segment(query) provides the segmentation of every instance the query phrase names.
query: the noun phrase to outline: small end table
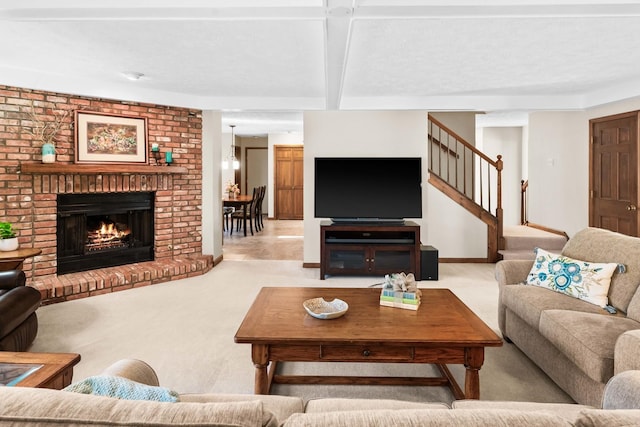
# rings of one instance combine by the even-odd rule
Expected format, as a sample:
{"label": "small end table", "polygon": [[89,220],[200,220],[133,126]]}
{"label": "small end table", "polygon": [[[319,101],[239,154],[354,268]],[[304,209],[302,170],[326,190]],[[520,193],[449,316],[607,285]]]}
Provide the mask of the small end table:
{"label": "small end table", "polygon": [[23,263],[25,259],[39,255],[42,251],[41,249],[33,248],[21,248],[14,251],[0,251],[0,271],[17,270],[21,270]]}
{"label": "small end table", "polygon": [[42,365],[41,367],[17,383],[16,386],[21,387],[45,388],[56,389],[60,390],[71,384],[73,373],[73,367],[80,361],[81,355],[74,353],[42,353],[20,352],[0,352],[0,365],[4,363],[9,364],[27,364]]}

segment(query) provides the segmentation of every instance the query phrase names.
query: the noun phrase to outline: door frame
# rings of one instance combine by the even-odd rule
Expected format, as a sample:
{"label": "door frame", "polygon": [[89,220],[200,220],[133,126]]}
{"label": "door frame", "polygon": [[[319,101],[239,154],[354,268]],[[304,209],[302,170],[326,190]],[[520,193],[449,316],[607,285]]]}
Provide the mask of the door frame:
{"label": "door frame", "polygon": [[277,144],[273,146],[273,176],[274,188],[273,195],[274,217],[275,219],[279,219],[278,204],[278,189],[277,185],[278,167],[278,160],[277,162],[278,154],[278,150],[285,148],[300,148],[304,151],[304,144]]}
{"label": "door frame", "polygon": [[[632,111],[602,117],[594,118],[589,120],[589,202],[588,223],[590,227],[595,226],[594,215],[596,214],[595,210],[594,183],[594,137],[593,130],[595,125],[599,123],[617,120],[634,117],[636,118],[636,138],[635,142],[636,148],[636,160],[635,164],[636,182],[636,206],[640,200],[640,169],[639,165],[640,161],[640,111]],[[636,233],[635,237],[640,237],[640,218],[637,219]],[[637,210],[636,215],[640,214]]]}

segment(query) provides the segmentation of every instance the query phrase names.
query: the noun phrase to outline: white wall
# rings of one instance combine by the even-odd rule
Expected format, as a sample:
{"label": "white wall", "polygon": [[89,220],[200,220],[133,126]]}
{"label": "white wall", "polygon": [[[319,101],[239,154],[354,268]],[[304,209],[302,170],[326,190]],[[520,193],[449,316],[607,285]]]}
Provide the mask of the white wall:
{"label": "white wall", "polygon": [[[438,249],[440,258],[487,258],[487,226],[438,190],[426,183],[428,204],[425,217],[428,221],[429,226],[426,243],[432,245]],[[433,117],[449,128],[472,145],[476,145],[476,118],[478,114],[474,112],[430,112],[429,115]],[[471,191],[472,175],[468,174],[467,188]],[[459,170],[463,172],[462,166]]]}
{"label": "white wall", "polygon": [[530,115],[529,126],[529,154],[528,221],[567,232],[570,236],[588,225],[588,192],[589,162],[588,125],[584,112],[535,112]]}
{"label": "white wall", "polygon": [[202,226],[201,230],[202,236],[202,254],[212,254],[215,259],[222,255],[222,203],[221,146],[221,113],[217,111],[202,111]]}
{"label": "white wall", "polygon": [[472,145],[475,145],[476,135],[476,116],[480,113],[474,112],[429,112],[430,115],[453,131]]}
{"label": "white wall", "polygon": [[502,181],[502,197],[504,216],[504,225],[515,225],[520,224],[520,203],[522,171],[522,141],[523,133],[521,127],[491,127],[478,129],[482,132],[483,147],[482,151],[492,159],[496,159],[498,155],[502,155],[503,162]]}
{"label": "white wall", "polygon": [[[426,112],[416,111],[379,111],[371,112],[349,111],[304,112],[304,263],[320,263],[320,219],[314,218],[314,158],[324,156],[328,157],[335,156],[351,157],[366,156],[423,157],[423,216],[426,212],[427,200],[425,196],[427,171],[426,154],[426,139],[427,117]],[[427,220],[415,220],[421,225],[422,240],[425,241],[427,230]]]}
{"label": "white wall", "polygon": [[[313,158],[317,156],[423,156],[423,219],[419,221],[422,230],[421,241],[437,247],[441,258],[486,258],[486,226],[478,219],[472,216],[427,183],[426,113],[421,111],[373,112],[305,112],[304,119],[305,170],[305,228],[304,262],[319,263],[319,220],[313,219]],[[584,111],[570,112],[534,112],[529,115],[529,125],[522,128],[522,177],[529,180],[529,221],[565,231],[571,236],[588,225],[589,119],[631,111],[640,110],[640,97]],[[203,253],[221,254],[221,225],[218,213],[221,209],[222,187],[226,181],[220,170],[221,155],[229,155],[230,134],[221,134],[221,113],[205,111],[203,115]],[[269,138],[269,189],[273,192],[273,145],[303,144],[302,134],[271,134]],[[273,203],[269,204],[269,216],[273,217]],[[226,148],[219,147],[226,138]]]}
{"label": "white wall", "polygon": [[[304,116],[305,173],[304,212],[304,263],[320,263],[320,219],[314,219],[313,202],[313,184],[314,180],[313,159],[320,156],[418,156],[423,158],[423,219],[415,221],[421,225],[421,243],[435,246],[439,251],[439,257],[456,258],[487,258],[487,229],[485,224],[428,184],[427,131],[427,113],[423,111],[382,111],[370,112],[325,111],[321,112],[306,112]],[[472,123],[474,115],[469,115]],[[473,122],[470,127],[475,129]]]}
{"label": "white wall", "polygon": [[438,249],[439,258],[487,258],[487,225],[460,206],[430,184],[426,183],[427,191],[427,214],[424,219],[429,224],[427,238],[421,241]]}
{"label": "white wall", "polygon": [[529,173],[529,221],[564,231],[571,236],[589,224],[589,119],[632,111],[640,110],[640,98],[635,98],[577,112],[536,112],[530,114],[528,141]]}

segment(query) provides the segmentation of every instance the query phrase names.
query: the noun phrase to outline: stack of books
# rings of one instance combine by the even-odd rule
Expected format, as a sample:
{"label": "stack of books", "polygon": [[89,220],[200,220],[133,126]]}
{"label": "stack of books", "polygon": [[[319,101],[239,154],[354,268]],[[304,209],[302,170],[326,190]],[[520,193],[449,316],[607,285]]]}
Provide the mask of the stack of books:
{"label": "stack of books", "polygon": [[382,289],[380,297],[380,305],[383,306],[393,307],[411,310],[418,310],[421,300],[420,301],[421,293],[419,289],[414,292],[395,291],[392,289]]}

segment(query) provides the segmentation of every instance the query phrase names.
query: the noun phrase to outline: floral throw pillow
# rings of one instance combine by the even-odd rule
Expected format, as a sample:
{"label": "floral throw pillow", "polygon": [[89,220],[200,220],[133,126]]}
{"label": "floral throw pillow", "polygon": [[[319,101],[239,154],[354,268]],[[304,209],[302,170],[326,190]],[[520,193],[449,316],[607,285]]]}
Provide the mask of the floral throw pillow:
{"label": "floral throw pillow", "polygon": [[595,263],[578,260],[536,248],[536,258],[533,266],[527,278],[527,284],[544,287],[585,301],[603,307],[608,304],[608,292],[612,276],[618,266],[616,263]]}

